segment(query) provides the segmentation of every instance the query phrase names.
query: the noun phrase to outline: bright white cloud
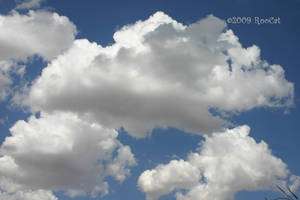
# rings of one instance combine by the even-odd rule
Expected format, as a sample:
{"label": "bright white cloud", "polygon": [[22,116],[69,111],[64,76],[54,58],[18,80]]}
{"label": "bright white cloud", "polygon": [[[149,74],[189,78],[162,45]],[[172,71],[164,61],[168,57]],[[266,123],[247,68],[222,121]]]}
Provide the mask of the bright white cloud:
{"label": "bright white cloud", "polygon": [[[0,91],[0,100],[4,99],[9,95],[13,93],[11,86],[13,82],[12,74],[17,75],[22,75],[25,71],[25,65],[18,65],[19,61],[26,63],[29,57],[36,55],[40,56],[45,60],[50,60],[68,49],[73,42],[76,32],[76,27],[67,17],[61,16],[56,13],[53,13],[45,11],[30,11],[26,14],[20,14],[16,11],[12,11],[9,15],[0,15]],[[35,1],[27,1],[23,4],[32,3]]]}
{"label": "bright white cloud", "polygon": [[103,47],[85,40],[76,40],[70,50],[52,61],[43,71],[42,75],[34,83],[24,101],[33,111],[51,111],[56,110],[71,111],[92,116],[99,122],[107,127],[118,128],[122,126],[132,135],[136,137],[143,137],[155,127],[163,127],[172,126],[185,130],[201,134],[219,130],[229,123],[225,120],[210,113],[211,107],[219,111],[238,112],[247,110],[260,106],[282,107],[293,105],[293,84],[285,79],[283,67],[276,65],[271,65],[260,59],[260,49],[256,45],[244,49],[231,30],[225,31],[226,26],[225,22],[211,15],[196,23],[186,26],[182,25],[160,11],[144,21],[139,21],[134,24],[125,26],[114,34],[115,44],[107,47]]}
{"label": "bright white cloud", "polygon": [[24,1],[17,5],[16,8],[17,9],[27,9],[40,7],[40,4],[46,0],[24,0]]}
{"label": "bright white cloud", "polygon": [[[177,200],[205,200],[209,199],[220,200],[230,200],[234,199],[234,194],[239,191],[244,190],[257,190],[270,189],[278,180],[286,178],[289,173],[286,165],[283,161],[272,154],[266,143],[262,141],[258,143],[248,135],[250,130],[249,126],[242,126],[220,133],[215,133],[210,136],[205,136],[205,141],[201,143],[198,152],[190,153],[188,157],[187,161],[172,161],[168,164],[164,165],[160,165],[154,169],[143,172],[138,181],[138,187],[147,194],[147,199],[156,199],[161,195],[169,193],[175,189],[189,189],[186,193],[177,192],[176,195]],[[192,186],[188,188],[184,187],[189,184],[179,185],[175,180],[187,181]],[[181,171],[183,162],[187,166]],[[189,174],[191,175],[182,177],[181,174]],[[173,173],[175,168],[177,173]]]}
{"label": "bright white cloud", "polygon": [[[50,191],[64,190],[70,196],[76,196],[88,193],[93,197],[108,194],[108,185],[104,178],[113,175],[117,181],[123,181],[130,173],[129,167],[136,164],[135,159],[129,147],[118,142],[116,129],[122,126],[134,137],[144,137],[154,128],[172,126],[199,134],[209,133],[224,128],[229,122],[210,113],[211,108],[227,112],[241,112],[260,106],[280,107],[291,106],[293,102],[294,85],[286,80],[282,66],[270,64],[260,58],[260,49],[255,45],[244,49],[231,30],[226,30],[225,22],[211,15],[189,26],[182,25],[160,11],[156,13],[148,19],[125,26],[114,34],[115,44],[106,47],[81,39],[73,41],[76,30],[74,25],[65,17],[43,11],[30,11],[25,16],[13,11],[9,16],[0,16],[0,45],[4,46],[0,53],[0,60],[8,61],[17,60],[26,61],[27,57],[37,54],[50,62],[24,95],[22,103],[34,112],[41,111],[41,118],[32,117],[25,121],[19,121],[10,129],[12,136],[6,138],[1,147],[0,168],[0,183],[8,180],[11,185],[0,184],[4,198],[8,192],[13,200],[32,193],[37,195],[41,193],[51,200],[56,199]],[[177,200],[209,199],[230,199],[238,190],[253,190],[266,188],[278,178],[284,178],[288,173],[286,166],[281,160],[273,156],[264,142],[256,143],[248,134],[250,129],[246,126],[207,136],[199,152],[192,153],[187,160],[172,161],[168,164],[143,172],[138,182],[139,187],[146,193],[149,200],[179,189],[189,190],[185,193],[177,192]],[[0,84],[9,85],[11,80],[0,77]],[[12,192],[7,188],[19,188]]]}
{"label": "bright white cloud", "polygon": [[0,15],[0,60],[17,59],[25,60],[29,56],[36,54],[43,57],[45,60],[49,60],[60,54],[72,44],[76,33],[76,28],[72,22],[70,22],[68,18],[57,14],[45,11],[30,11],[26,14],[20,14],[13,10],[9,15]]}
{"label": "bright white cloud", "polygon": [[147,199],[155,199],[164,194],[168,194],[175,189],[189,189],[196,185],[201,177],[199,169],[195,166],[190,163],[183,160],[172,160],[169,164],[165,165],[159,165],[154,169],[145,171],[140,177],[138,181],[138,185],[143,191],[147,193]]}
{"label": "bright white cloud", "polygon": [[[136,164],[135,159],[131,152],[130,147],[122,145],[117,139],[118,133],[114,130],[105,128],[98,124],[78,117],[77,115],[70,113],[55,113],[51,114],[43,113],[39,119],[31,115],[28,121],[18,121],[10,130],[12,135],[6,138],[1,147],[0,170],[0,180],[7,179],[18,186],[22,190],[64,190],[70,196],[82,195],[89,192],[91,196],[96,197],[100,192],[102,196],[108,193],[108,184],[104,181],[104,177],[111,176],[122,182],[130,172],[128,168]],[[2,189],[8,189],[2,186]]]}

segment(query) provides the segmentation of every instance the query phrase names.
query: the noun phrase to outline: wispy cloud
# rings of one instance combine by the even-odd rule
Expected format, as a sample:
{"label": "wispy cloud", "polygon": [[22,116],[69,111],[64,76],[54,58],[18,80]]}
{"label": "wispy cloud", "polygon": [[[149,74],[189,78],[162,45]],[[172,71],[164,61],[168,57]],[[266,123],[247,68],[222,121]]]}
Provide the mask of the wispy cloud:
{"label": "wispy cloud", "polygon": [[21,1],[22,2],[18,1],[19,2],[21,2],[17,4],[16,9],[27,9],[36,8],[40,7],[41,3],[42,3],[47,0],[25,0]]}

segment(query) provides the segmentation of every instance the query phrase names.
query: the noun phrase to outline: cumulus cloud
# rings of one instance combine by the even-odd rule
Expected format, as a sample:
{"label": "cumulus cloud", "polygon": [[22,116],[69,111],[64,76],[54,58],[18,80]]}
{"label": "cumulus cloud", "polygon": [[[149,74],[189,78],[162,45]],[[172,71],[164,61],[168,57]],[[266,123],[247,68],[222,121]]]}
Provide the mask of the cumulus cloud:
{"label": "cumulus cloud", "polygon": [[92,116],[99,122],[108,127],[117,128],[122,126],[132,135],[136,137],[143,137],[155,127],[162,127],[173,126],[183,130],[201,134],[209,133],[226,127],[229,122],[218,116],[214,116],[209,110],[214,109],[221,113],[225,112],[236,113],[260,106],[281,107],[293,105],[294,86],[285,79],[283,67],[276,65],[272,65],[261,59],[259,46],[254,46],[243,48],[238,39],[231,30],[227,30],[225,22],[211,15],[191,25],[183,25],[161,12],[157,12],[147,20],[138,22],[123,27],[114,34],[115,43],[110,46],[104,47],[83,39],[75,41],[72,47],[65,53],[52,61],[43,71],[42,75],[35,81],[24,99],[24,104],[30,107],[32,111],[71,111]]}
{"label": "cumulus cloud", "polygon": [[[56,13],[53,13],[45,11],[30,11],[25,14],[21,14],[16,11],[12,11],[7,15],[0,15],[0,95],[0,100],[4,99],[13,92],[11,86],[13,83],[12,75],[22,75],[25,71],[25,67],[28,57],[38,55],[47,61],[52,59],[63,52],[72,44],[76,34],[76,27],[67,17],[61,16]],[[27,1],[23,4],[32,2],[34,1]]]}
{"label": "cumulus cloud", "polygon": [[0,181],[0,189],[1,187],[0,196],[0,200],[58,200],[51,191],[38,189],[40,190],[38,190],[22,189],[22,186],[18,184],[13,182],[9,179],[1,176]]}
{"label": "cumulus cloud", "polygon": [[[12,184],[0,184],[3,191],[0,197],[10,193],[10,198],[15,199],[28,194],[42,195],[51,200],[56,198],[50,191],[65,191],[70,197],[88,194],[93,197],[107,194],[109,185],[104,178],[111,176],[122,182],[130,173],[130,168],[137,163],[129,147],[118,142],[116,129],[123,127],[134,137],[144,137],[157,127],[163,128],[171,126],[198,134],[207,134],[206,139],[198,152],[190,154],[187,160],[175,160],[166,165],[160,165],[155,169],[146,171],[140,176],[138,184],[142,191],[147,192],[147,199],[155,199],[174,190],[187,190],[187,192],[177,192],[177,199],[183,200],[204,199],[231,199],[238,190],[253,190],[266,188],[278,178],[285,178],[288,173],[286,166],[281,160],[273,156],[264,142],[257,143],[248,135],[250,127],[244,126],[211,135],[207,133],[223,129],[230,123],[221,116],[216,116],[209,111],[214,108],[217,112],[239,113],[259,106],[286,107],[293,105],[294,85],[287,81],[282,66],[270,64],[260,58],[260,49],[256,45],[244,48],[232,31],[227,29],[225,22],[211,15],[191,25],[183,25],[161,12],[156,13],[148,19],[125,26],[114,34],[115,43],[106,47],[81,39],[73,41],[76,30],[74,25],[65,17],[44,11],[31,11],[24,15],[14,12],[7,16],[0,16],[0,45],[4,46],[0,53],[0,60],[9,61],[20,60],[26,62],[27,57],[36,54],[50,62],[24,95],[20,95],[22,106],[28,106],[33,113],[40,112],[40,117],[31,116],[27,121],[19,121],[10,129],[11,135],[5,139],[0,149],[0,183],[7,181]],[[0,77],[2,85],[9,85],[9,81]],[[11,193],[9,188],[19,188]]]}
{"label": "cumulus cloud", "polygon": [[176,189],[189,189],[196,185],[201,177],[200,170],[195,166],[190,163],[183,160],[172,160],[169,164],[165,165],[159,165],[154,169],[145,171],[140,177],[138,181],[138,185],[143,191],[147,193],[147,199],[155,199],[162,195],[167,194]]}
{"label": "cumulus cloud", "polygon": [[[159,196],[170,193],[173,189],[187,189],[187,192],[176,192],[176,200],[205,200],[209,199],[220,200],[229,200],[234,199],[234,194],[242,190],[257,190],[270,189],[277,181],[285,179],[289,173],[286,164],[280,159],[274,156],[264,141],[258,143],[252,138],[249,135],[250,128],[247,126],[241,126],[233,129],[229,129],[224,132],[216,133],[205,137],[205,141],[201,143],[198,151],[189,154],[186,161],[178,161],[174,160],[165,165],[160,165],[154,169],[143,172],[139,178],[138,183],[139,188],[146,193],[148,199],[157,199]],[[190,184],[178,184],[179,180]],[[183,168],[183,164],[190,167]],[[191,185],[187,188],[183,186]],[[181,174],[189,174],[184,176]]]}
{"label": "cumulus cloud", "polygon": [[[114,130],[106,128],[97,123],[89,121],[88,119],[83,119],[72,113],[54,113],[52,114],[42,113],[40,119],[32,115],[27,121],[18,121],[10,130],[11,136],[5,138],[0,150],[2,155],[0,159],[0,181],[7,180],[19,187],[17,191],[36,190],[44,190],[65,191],[70,196],[82,195],[89,193],[92,197],[96,197],[100,193],[105,196],[108,192],[108,184],[104,179],[108,176],[112,176],[119,181],[123,181],[130,172],[128,168],[136,164],[135,158],[131,152],[130,147],[122,145],[117,138],[118,133]],[[8,190],[8,189],[0,184],[1,189]]]}
{"label": "cumulus cloud", "polygon": [[14,10],[8,15],[0,15],[0,60],[16,59],[21,60],[25,60],[29,56],[36,54],[43,57],[45,60],[49,60],[60,54],[70,46],[75,38],[76,30],[75,26],[67,17],[58,15],[59,14],[45,11],[32,11],[32,10],[25,14],[20,14]]}
{"label": "cumulus cloud", "polygon": [[24,0],[24,1],[19,3],[16,7],[16,9],[27,9],[36,8],[40,7],[40,4],[46,0]]}

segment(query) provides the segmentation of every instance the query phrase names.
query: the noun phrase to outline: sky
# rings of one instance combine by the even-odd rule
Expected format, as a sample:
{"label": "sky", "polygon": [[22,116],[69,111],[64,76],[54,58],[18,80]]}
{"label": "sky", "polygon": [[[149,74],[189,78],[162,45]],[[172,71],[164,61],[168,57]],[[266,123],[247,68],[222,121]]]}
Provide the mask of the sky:
{"label": "sky", "polygon": [[299,76],[300,28],[300,0],[233,0],[147,1],[127,0],[119,1],[17,0],[0,0],[0,200],[87,200],[92,199],[115,200],[128,199],[151,200],[234,200],[270,199],[282,196],[276,188],[276,184],[300,194],[300,162],[298,154],[300,150],[299,122],[300,116]]}

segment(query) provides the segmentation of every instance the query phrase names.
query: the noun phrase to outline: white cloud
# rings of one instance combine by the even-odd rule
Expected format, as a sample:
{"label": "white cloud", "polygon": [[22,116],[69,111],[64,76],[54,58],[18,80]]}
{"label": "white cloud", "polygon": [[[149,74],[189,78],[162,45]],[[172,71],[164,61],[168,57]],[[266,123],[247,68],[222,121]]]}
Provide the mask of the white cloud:
{"label": "white cloud", "polygon": [[162,195],[170,193],[173,189],[189,189],[196,185],[201,177],[199,169],[190,163],[183,160],[172,160],[169,164],[165,165],[159,165],[154,169],[145,171],[140,177],[138,181],[138,185],[143,191],[147,193],[147,199],[155,199]]}
{"label": "white cloud", "polygon": [[[49,200],[56,199],[50,191],[64,190],[70,196],[76,196],[88,193],[93,197],[107,194],[109,186],[104,177],[114,176],[116,180],[123,181],[130,173],[129,167],[137,164],[129,147],[118,142],[116,128],[123,126],[132,136],[143,137],[154,128],[172,126],[199,134],[203,134],[222,129],[229,123],[224,119],[210,113],[211,108],[221,111],[232,112],[241,112],[260,106],[280,107],[291,106],[293,102],[294,85],[286,80],[282,66],[269,64],[260,58],[260,49],[256,45],[244,49],[231,30],[226,30],[225,22],[211,15],[189,26],[182,25],[160,11],[156,13],[148,19],[122,28],[114,34],[115,44],[104,47],[83,39],[73,41],[76,30],[74,25],[65,17],[43,11],[30,11],[25,16],[13,11],[9,16],[0,16],[0,45],[6,48],[0,49],[0,60],[7,61],[20,60],[26,62],[27,57],[37,54],[50,62],[26,93],[22,103],[30,108],[32,112],[41,111],[41,118],[31,117],[27,121],[19,121],[10,129],[12,136],[6,138],[1,147],[0,168],[0,182],[8,180],[10,185],[0,185],[2,196],[12,192],[10,188],[16,188],[8,198],[16,199],[21,191],[23,196],[32,192],[38,195],[40,190]],[[264,142],[257,143],[248,135],[249,129],[246,125],[232,130],[208,136],[200,151],[189,155],[188,161],[174,161],[143,173],[138,182],[140,188],[147,193],[148,199],[154,199],[173,190],[182,189],[188,190],[187,194],[178,192],[176,197],[181,200],[199,199],[199,193],[203,194],[200,199],[230,199],[238,190],[254,190],[268,187],[278,178],[284,178],[288,173],[286,166],[281,160],[273,156]],[[10,85],[9,80],[0,77],[1,84]]]}
{"label": "white cloud", "polygon": [[12,63],[7,61],[0,61],[0,100],[2,100],[6,98],[8,94],[10,89],[9,86],[11,85],[12,81],[9,74],[11,67]]}
{"label": "white cloud", "polygon": [[122,181],[126,178],[126,176],[130,174],[130,170],[125,166],[132,166],[136,164],[136,162],[134,156],[131,152],[131,150],[129,146],[122,146],[122,148],[120,148],[117,150],[118,156],[113,159],[112,162],[107,165],[107,173],[112,176],[114,176],[117,180]]}
{"label": "white cloud", "polygon": [[[40,190],[34,190],[26,189],[22,188],[22,186],[13,182],[9,179],[1,176],[0,181],[0,189],[1,187],[0,194],[0,200],[58,200],[51,191],[44,190],[38,189]],[[6,167],[8,167],[7,169],[11,166],[7,165]],[[3,165],[2,168],[3,170]]]}
{"label": "white cloud", "polygon": [[51,193],[53,192],[42,190],[34,191],[30,191],[30,190],[28,191],[19,191],[15,193],[0,192],[0,200],[59,200]]}
{"label": "white cloud", "polygon": [[[40,56],[45,60],[50,60],[68,49],[73,42],[76,32],[76,27],[67,17],[61,16],[56,13],[53,13],[45,11],[30,11],[25,14],[20,14],[16,11],[12,11],[9,15],[0,15],[0,95],[0,100],[6,99],[13,92],[11,87],[14,81],[11,74],[23,76],[25,69],[25,65],[19,65],[20,61],[26,64],[28,57],[36,55]],[[30,3],[31,2],[23,2],[25,3]]]}
{"label": "white cloud", "polygon": [[143,137],[155,127],[163,127],[172,126],[199,134],[209,133],[227,126],[228,122],[220,117],[214,116],[209,112],[211,108],[221,111],[234,112],[240,112],[260,106],[280,107],[293,105],[293,84],[285,79],[283,67],[276,65],[271,65],[260,59],[260,48],[255,46],[243,48],[231,30],[223,31],[227,28],[225,22],[211,15],[196,23],[186,26],[182,25],[160,11],[144,21],[139,21],[134,24],[125,26],[114,34],[115,44],[105,47],[83,40],[76,40],[70,50],[52,61],[43,71],[42,75],[34,83],[24,101],[33,111],[45,111],[49,112],[54,110],[71,111],[92,116],[96,120],[107,127],[118,128],[122,126],[132,135],[136,137]]}
{"label": "white cloud", "polygon": [[[205,200],[209,199],[220,200],[229,200],[234,199],[234,194],[242,190],[257,190],[270,189],[279,180],[286,178],[289,173],[286,165],[283,161],[272,154],[266,143],[262,141],[258,143],[248,135],[250,130],[249,126],[241,126],[221,133],[215,133],[210,136],[205,136],[205,141],[201,143],[198,152],[190,153],[188,157],[187,161],[172,161],[168,164],[164,165],[160,165],[154,169],[145,171],[139,178],[138,185],[142,191],[146,192],[147,199],[155,199],[164,194],[171,192],[171,189],[188,189],[187,193],[177,192],[176,195],[177,200]],[[189,188],[183,187],[186,185],[178,185],[174,180],[190,181],[193,185]],[[190,174],[193,178],[185,177],[176,179],[181,173]],[[190,167],[181,171],[182,167],[182,163]],[[179,174],[173,173],[176,168]],[[171,176],[167,176],[164,174],[171,174]]]}
{"label": "white cloud", "polygon": [[68,18],[57,14],[45,11],[30,11],[26,14],[20,14],[13,10],[9,15],[0,15],[0,60],[17,59],[25,60],[29,56],[36,54],[43,57],[45,60],[49,60],[60,54],[72,44],[76,33],[76,28],[72,22],[70,22]]}
{"label": "white cloud", "polygon": [[[21,191],[32,190],[64,190],[70,196],[82,195],[89,192],[91,196],[96,197],[100,192],[102,196],[108,193],[108,185],[103,178],[110,176],[114,176],[118,181],[123,181],[130,172],[128,168],[136,164],[134,157],[131,152],[130,147],[122,145],[117,138],[118,133],[114,130],[105,128],[98,124],[85,119],[85,117],[81,118],[72,113],[51,113],[53,114],[42,113],[40,118],[31,116],[28,121],[18,121],[10,130],[12,135],[6,138],[1,147],[0,170],[0,180],[7,179],[11,182],[18,185]],[[112,166],[118,170],[111,171]],[[8,190],[0,184],[1,189]]]}
{"label": "white cloud", "polygon": [[18,65],[15,61],[11,60],[0,60],[0,101],[4,100],[8,97],[7,96],[13,93],[13,89],[11,87],[13,80],[12,75],[14,75],[16,77],[20,77],[22,78],[25,72],[25,66],[23,65]]}

